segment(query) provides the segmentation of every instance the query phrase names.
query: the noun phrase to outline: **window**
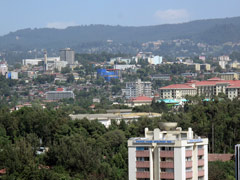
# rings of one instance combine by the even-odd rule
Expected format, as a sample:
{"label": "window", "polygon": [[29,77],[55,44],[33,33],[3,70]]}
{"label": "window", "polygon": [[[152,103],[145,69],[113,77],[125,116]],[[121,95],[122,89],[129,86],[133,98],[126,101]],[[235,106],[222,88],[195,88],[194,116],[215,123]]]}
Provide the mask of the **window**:
{"label": "window", "polygon": [[187,133],[181,133],[181,137],[182,139],[186,139],[187,137]]}
{"label": "window", "polygon": [[173,151],[175,149],[172,147],[161,147],[161,151]]}
{"label": "window", "polygon": [[165,172],[172,173],[174,172],[174,169],[172,168],[161,168],[161,172]]}
{"label": "window", "polygon": [[137,172],[149,172],[150,171],[149,168],[137,168]]}
{"label": "window", "polygon": [[137,157],[137,161],[149,161],[149,157]]}
{"label": "window", "polygon": [[203,156],[201,154],[199,157],[198,155],[198,160],[202,160],[203,158]]}
{"label": "window", "polygon": [[150,149],[147,147],[136,147],[136,151],[142,151]]}
{"label": "window", "polygon": [[186,161],[192,161],[192,157],[186,157]]}
{"label": "window", "polygon": [[203,166],[198,166],[198,171],[199,171],[203,170]]}
{"label": "window", "polygon": [[160,161],[167,162],[173,162],[175,160],[172,158],[164,157],[160,159],[162,160]]}
{"label": "window", "polygon": [[192,167],[188,168],[186,168],[186,172],[191,172],[192,171]]}
{"label": "window", "polygon": [[203,145],[199,145],[198,148],[199,149],[203,149]]}

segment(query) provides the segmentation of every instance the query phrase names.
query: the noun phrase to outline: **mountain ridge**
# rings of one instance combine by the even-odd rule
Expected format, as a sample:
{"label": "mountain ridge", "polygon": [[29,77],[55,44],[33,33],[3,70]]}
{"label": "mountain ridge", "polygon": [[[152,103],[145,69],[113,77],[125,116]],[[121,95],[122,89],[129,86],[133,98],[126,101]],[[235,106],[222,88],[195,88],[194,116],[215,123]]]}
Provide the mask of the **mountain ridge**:
{"label": "mountain ridge", "polygon": [[185,39],[190,39],[194,41],[210,44],[219,44],[230,41],[233,42],[240,42],[240,17],[233,17],[229,18],[223,18],[213,19],[197,20],[189,22],[174,24],[169,24],[145,26],[125,26],[115,25],[117,26],[99,24],[95,25],[85,25],[69,27],[65,29],[45,28],[27,28],[15,31],[2,36],[0,36],[0,50],[6,49],[9,50],[39,48],[52,48],[75,47],[84,43],[105,42],[108,40],[112,40],[118,43],[128,43],[135,42],[142,43],[151,41],[162,40]]}

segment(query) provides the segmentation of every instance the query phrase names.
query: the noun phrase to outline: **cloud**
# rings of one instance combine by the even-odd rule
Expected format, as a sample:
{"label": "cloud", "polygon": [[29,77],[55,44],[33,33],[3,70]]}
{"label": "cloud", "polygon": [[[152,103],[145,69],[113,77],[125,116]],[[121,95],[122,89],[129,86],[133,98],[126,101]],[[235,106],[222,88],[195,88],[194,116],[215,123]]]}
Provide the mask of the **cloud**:
{"label": "cloud", "polygon": [[163,10],[165,11],[160,10],[156,12],[155,13],[154,15],[156,19],[162,23],[176,23],[185,22],[190,20],[190,16],[188,12],[184,9],[169,9],[167,10]]}
{"label": "cloud", "polygon": [[48,23],[47,23],[46,27],[49,28],[64,29],[70,26],[75,26],[79,25],[74,22],[50,22]]}

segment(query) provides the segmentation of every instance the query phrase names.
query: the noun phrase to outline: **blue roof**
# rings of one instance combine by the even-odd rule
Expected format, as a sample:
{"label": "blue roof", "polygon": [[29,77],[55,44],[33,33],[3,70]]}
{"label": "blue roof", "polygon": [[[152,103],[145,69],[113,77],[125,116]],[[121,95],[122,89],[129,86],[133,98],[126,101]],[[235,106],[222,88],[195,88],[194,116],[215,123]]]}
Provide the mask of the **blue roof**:
{"label": "blue roof", "polygon": [[171,99],[161,99],[157,101],[160,102],[165,102],[167,104],[178,104],[179,102],[175,100]]}
{"label": "blue roof", "polygon": [[207,99],[203,99],[203,101],[208,101],[206,102],[210,101],[214,101],[214,99],[205,98]]}

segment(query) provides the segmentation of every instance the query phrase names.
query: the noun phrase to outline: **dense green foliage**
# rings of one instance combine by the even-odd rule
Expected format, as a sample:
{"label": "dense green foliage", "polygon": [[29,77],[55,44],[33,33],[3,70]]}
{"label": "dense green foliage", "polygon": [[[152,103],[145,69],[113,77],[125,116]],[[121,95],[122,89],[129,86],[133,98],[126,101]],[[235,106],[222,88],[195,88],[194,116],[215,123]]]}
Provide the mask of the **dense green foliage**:
{"label": "dense green foliage", "polygon": [[[179,126],[185,128],[192,127],[197,135],[209,137],[210,152],[221,153],[232,153],[234,149],[234,145],[240,142],[239,129],[240,113],[239,115],[240,102],[236,100],[232,101],[223,98],[220,101],[217,97],[214,101],[205,102],[192,98],[184,108],[174,113],[164,113],[161,119],[154,119],[142,118],[129,124],[122,121],[118,124],[114,121],[108,129],[97,121],[79,120],[71,121],[65,110],[44,110],[36,108],[25,108],[11,113],[6,109],[1,109],[0,114],[0,168],[7,168],[7,173],[2,179],[94,179],[127,179],[128,162],[127,143],[127,139],[131,137],[138,137],[144,135],[144,128],[147,127],[151,130],[157,127],[160,121],[177,121]],[[209,180],[213,180],[218,179],[220,174],[222,179],[232,179],[234,175],[234,168],[233,162],[222,163],[220,162],[209,163]],[[168,112],[169,108],[163,103],[154,103],[149,107],[156,111]],[[37,155],[36,151],[40,146],[49,147],[49,151],[45,154]]]}
{"label": "dense green foliage", "polygon": [[209,162],[209,180],[235,180],[235,165],[234,161],[224,162],[217,161],[215,162]]}

